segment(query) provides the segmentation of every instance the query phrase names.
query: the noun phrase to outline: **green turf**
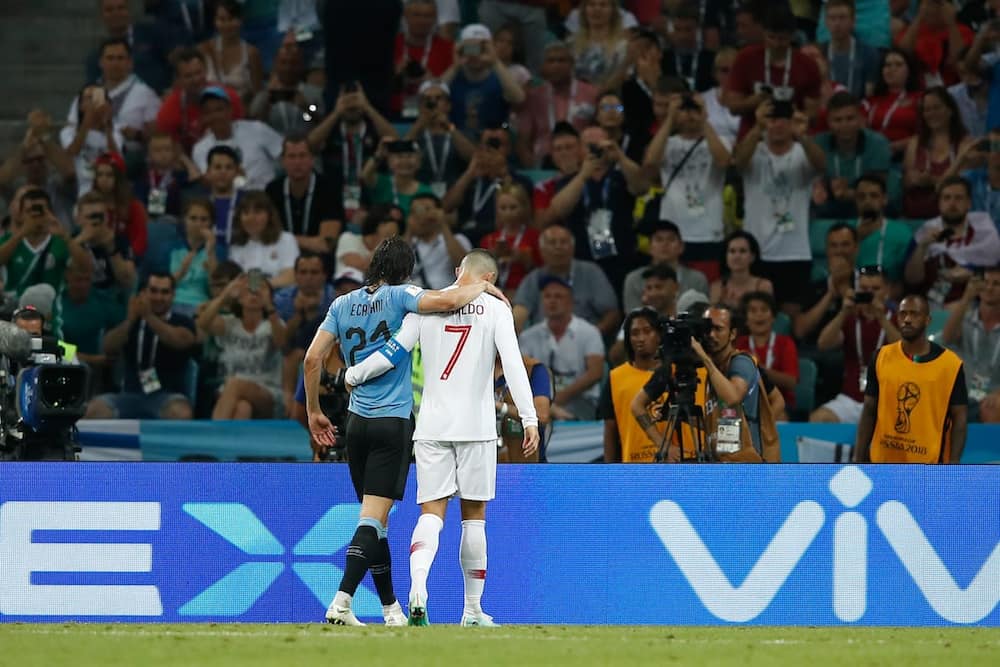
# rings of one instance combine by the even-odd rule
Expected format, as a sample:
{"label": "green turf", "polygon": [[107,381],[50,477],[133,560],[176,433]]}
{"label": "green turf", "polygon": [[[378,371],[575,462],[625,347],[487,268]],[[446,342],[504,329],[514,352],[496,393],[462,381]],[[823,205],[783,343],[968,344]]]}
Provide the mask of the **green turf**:
{"label": "green turf", "polygon": [[210,665],[214,667],[260,665],[405,665],[446,665],[480,667],[499,665],[629,665],[640,664],[721,665],[813,665],[817,664],[868,665],[950,664],[954,667],[998,664],[1000,637],[999,629],[965,628],[634,627],[584,626],[507,626],[492,630],[437,625],[426,628],[345,628],[316,623],[305,625],[236,625],[0,624],[0,666],[30,667],[35,665],[108,666]]}

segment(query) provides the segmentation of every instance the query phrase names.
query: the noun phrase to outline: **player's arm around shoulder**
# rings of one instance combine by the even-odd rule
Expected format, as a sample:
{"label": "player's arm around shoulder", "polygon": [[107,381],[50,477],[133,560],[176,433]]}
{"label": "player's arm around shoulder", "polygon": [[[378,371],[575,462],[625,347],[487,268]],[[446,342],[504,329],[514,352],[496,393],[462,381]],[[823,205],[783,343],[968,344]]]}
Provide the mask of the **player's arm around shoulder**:
{"label": "player's arm around shoulder", "polygon": [[354,387],[380,376],[398,365],[409,355],[419,338],[419,333],[422,316],[415,313],[409,313],[404,318],[400,328],[393,337],[386,341],[376,353],[370,355],[359,364],[349,367],[345,372],[345,384],[350,387]]}
{"label": "player's arm around shoulder", "polygon": [[448,312],[457,310],[468,304],[485,292],[501,300],[510,308],[510,305],[503,292],[494,285],[485,281],[480,281],[469,285],[455,286],[442,290],[424,291],[418,298],[416,312],[423,313],[431,313]]}

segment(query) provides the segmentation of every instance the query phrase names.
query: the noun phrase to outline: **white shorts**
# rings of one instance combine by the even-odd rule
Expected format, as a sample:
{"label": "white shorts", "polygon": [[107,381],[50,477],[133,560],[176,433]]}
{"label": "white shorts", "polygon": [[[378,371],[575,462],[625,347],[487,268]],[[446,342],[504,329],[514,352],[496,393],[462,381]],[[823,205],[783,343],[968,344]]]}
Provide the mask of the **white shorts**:
{"label": "white shorts", "polygon": [[480,501],[492,500],[495,496],[497,459],[497,439],[485,441],[470,441],[458,442],[418,440],[414,442],[414,454],[416,463],[417,493],[418,504],[458,495],[462,499]]}
{"label": "white shorts", "polygon": [[843,393],[839,393],[835,398],[821,406],[835,414],[841,423],[846,423],[857,424],[862,413],[863,403],[857,401]]}

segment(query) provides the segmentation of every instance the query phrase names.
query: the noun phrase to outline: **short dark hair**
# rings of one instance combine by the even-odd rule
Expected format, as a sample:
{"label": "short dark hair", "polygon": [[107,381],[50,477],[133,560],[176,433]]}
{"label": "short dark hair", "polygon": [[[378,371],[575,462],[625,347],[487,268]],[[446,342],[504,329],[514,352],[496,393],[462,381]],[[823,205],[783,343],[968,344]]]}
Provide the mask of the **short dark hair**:
{"label": "short dark hair", "polygon": [[436,207],[440,208],[442,205],[441,199],[435,194],[428,192],[419,192],[413,196],[411,200],[411,212],[412,210],[412,204],[418,201],[432,201]]}
{"label": "short dark hair", "polygon": [[785,2],[781,1],[767,6],[764,14],[762,25],[765,31],[775,33],[790,34],[794,34],[797,28],[797,23],[794,15],[791,10]]}
{"label": "short dark hair", "polygon": [[34,201],[44,201],[48,209],[52,210],[52,202],[51,197],[46,190],[39,188],[31,188],[22,195],[21,202],[22,209],[23,209],[24,203],[29,200]]}
{"label": "short dark hair", "polygon": [[183,47],[177,51],[173,58],[175,70],[179,69],[180,66],[196,59],[200,61],[203,65],[207,64],[204,54],[201,51],[194,47]]}
{"label": "short dark hair", "polygon": [[308,145],[308,133],[300,129],[293,129],[286,134],[283,138],[282,145],[282,155],[285,152],[289,144],[299,144],[304,143]]}
{"label": "short dark hair", "polygon": [[699,22],[700,18],[699,10],[692,4],[681,4],[671,13],[671,18],[674,20],[690,20],[695,22]]}
{"label": "short dark hair", "polygon": [[887,191],[887,186],[884,177],[876,172],[867,172],[858,177],[855,182],[855,188],[862,183],[868,183],[876,185],[884,195]]}
{"label": "short dark hair", "polygon": [[730,317],[730,330],[743,331],[744,327],[744,320],[741,309],[722,302],[720,302],[709,305],[708,309],[723,310],[729,313]]}
{"label": "short dark hair", "polygon": [[401,237],[397,236],[383,240],[376,248],[372,256],[366,281],[366,285],[376,285],[380,282],[391,285],[397,285],[406,282],[413,273],[415,258],[412,246]]}
{"label": "short dark hair", "polygon": [[685,80],[678,76],[661,76],[657,81],[653,92],[666,95],[690,92],[690,88]]}
{"label": "short dark hair", "polygon": [[111,37],[103,40],[100,44],[98,51],[99,57],[103,57],[105,50],[110,47],[119,46],[123,47],[130,58],[132,55],[132,49],[127,39],[114,37]]}
{"label": "short dark hair", "polygon": [[855,243],[858,242],[857,230],[846,222],[842,221],[839,221],[835,223],[827,230],[826,237],[827,238],[833,234],[845,230],[849,231]]}
{"label": "short dark hair", "polygon": [[403,223],[401,223],[390,216],[391,211],[397,207],[391,204],[379,203],[381,204],[373,204],[369,209],[367,214],[361,223],[361,227],[360,231],[363,236],[376,233],[378,226],[383,223],[389,221],[396,222],[401,228]]}
{"label": "short dark hair", "polygon": [[563,136],[572,136],[579,139],[580,135],[579,131],[570,123],[566,121],[558,121],[554,126],[551,135],[553,141],[556,137]]}
{"label": "short dark hair", "polygon": [[151,271],[143,281],[142,286],[144,288],[148,287],[152,278],[158,278],[168,280],[170,283],[172,292],[176,287],[176,282],[174,277],[171,273],[162,271]]}
{"label": "short dark hair", "polygon": [[242,20],[243,16],[243,8],[241,4],[235,0],[217,0],[215,9],[216,13],[220,8],[224,8],[231,16]]}
{"label": "short dark hair", "polygon": [[662,280],[667,280],[678,281],[677,273],[672,267],[665,263],[657,263],[649,266],[641,273],[641,277],[644,281],[650,278],[656,278]]}
{"label": "short dark hair", "polygon": [[326,262],[323,255],[309,251],[302,251],[296,259],[293,266],[293,270],[298,271],[301,262],[307,260],[320,259],[323,271],[328,274]]}
{"label": "short dark hair", "polygon": [[859,100],[852,93],[845,91],[841,91],[834,94],[827,103],[827,109],[828,113],[849,107],[858,108],[860,104]]}
{"label": "short dark hair", "polygon": [[850,12],[853,17],[856,13],[856,9],[854,0],[827,0],[827,10],[834,7],[843,7],[848,8]]}
{"label": "short dark hair", "polygon": [[623,324],[623,343],[626,356],[629,362],[634,361],[635,356],[635,352],[630,339],[630,331],[632,323],[637,319],[643,319],[647,320],[653,329],[659,334],[660,330],[660,315],[653,309],[647,306],[637,308],[628,313]]}
{"label": "short dark hair", "polygon": [[217,145],[210,149],[207,155],[206,161],[206,165],[210,165],[214,157],[221,155],[229,158],[238,166],[242,163],[239,155],[235,149],[227,145]]}
{"label": "short dark hair", "polygon": [[770,293],[762,291],[751,291],[742,296],[740,302],[740,309],[745,315],[748,310],[750,303],[755,301],[764,303],[769,309],[773,315],[777,315],[777,305],[774,296]]}
{"label": "short dark hair", "polygon": [[930,305],[928,300],[926,296],[920,293],[911,292],[904,295],[902,299],[900,299],[900,307],[902,304],[902,302],[908,299],[917,299],[922,303],[924,312],[930,314]]}
{"label": "short dark hair", "polygon": [[938,188],[938,196],[940,197],[945,188],[953,186],[960,186],[964,188],[967,196],[971,199],[972,195],[972,190],[970,182],[966,178],[956,175],[945,179],[941,182]]}

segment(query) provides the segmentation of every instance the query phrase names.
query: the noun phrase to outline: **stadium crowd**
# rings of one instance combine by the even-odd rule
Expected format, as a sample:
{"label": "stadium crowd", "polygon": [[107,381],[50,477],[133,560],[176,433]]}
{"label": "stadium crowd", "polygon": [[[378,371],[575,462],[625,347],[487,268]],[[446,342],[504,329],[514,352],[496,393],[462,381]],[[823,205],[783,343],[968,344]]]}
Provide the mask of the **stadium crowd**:
{"label": "stadium crowd", "polygon": [[[646,437],[630,403],[655,374],[658,323],[705,302],[726,304],[743,316],[737,346],[754,354],[780,419],[857,423],[861,414],[867,369],[879,346],[900,339],[896,305],[907,292],[925,294],[932,309],[932,333],[964,361],[971,421],[1000,422],[1000,4],[997,0],[791,0],[481,0],[147,0],[145,16],[132,16],[127,0],[99,1],[106,37],[87,55],[79,91],[67,91],[65,119],[29,109],[23,139],[0,164],[0,192],[7,204],[0,247],[5,316],[32,310],[93,372],[88,418],[240,419],[305,418],[300,364],[333,299],[363,285],[372,252],[384,238],[402,236],[418,257],[412,282],[435,290],[447,286],[470,248],[487,248],[501,263],[498,284],[511,301],[541,421],[605,419],[611,430],[607,460],[649,460],[651,449],[626,444]],[[518,428],[498,365],[496,402],[505,437]],[[651,317],[625,317],[643,307]]]}

